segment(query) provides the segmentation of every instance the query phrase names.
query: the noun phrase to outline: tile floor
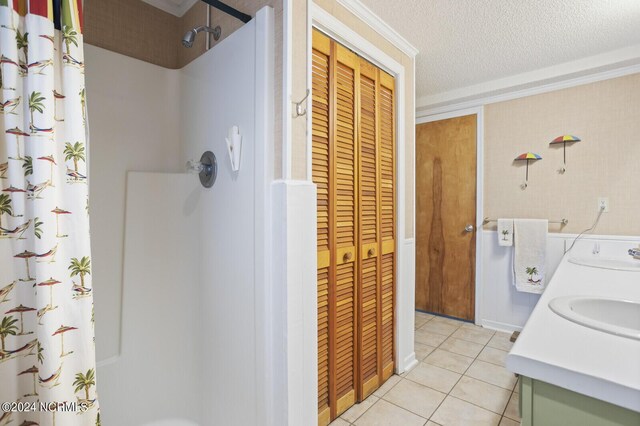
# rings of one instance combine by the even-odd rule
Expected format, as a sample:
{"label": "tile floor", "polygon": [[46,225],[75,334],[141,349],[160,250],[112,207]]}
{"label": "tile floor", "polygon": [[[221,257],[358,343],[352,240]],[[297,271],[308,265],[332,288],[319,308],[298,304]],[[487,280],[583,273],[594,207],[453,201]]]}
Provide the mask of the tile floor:
{"label": "tile floor", "polygon": [[330,425],[337,426],[353,425],[360,426],[396,425],[400,426],[471,425],[513,426],[521,424],[518,412],[518,390],[515,376],[504,368],[505,358],[512,345],[509,334],[491,331],[471,324],[418,312],[415,314],[415,351],[419,364],[412,370],[400,376],[394,375],[386,383],[363,402],[352,407]]}

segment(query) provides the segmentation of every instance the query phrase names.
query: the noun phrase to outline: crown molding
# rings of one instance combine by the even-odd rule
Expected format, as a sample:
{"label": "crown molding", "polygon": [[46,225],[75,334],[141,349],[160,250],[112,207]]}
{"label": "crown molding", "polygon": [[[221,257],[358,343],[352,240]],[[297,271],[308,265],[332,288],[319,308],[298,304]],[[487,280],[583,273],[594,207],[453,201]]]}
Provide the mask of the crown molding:
{"label": "crown molding", "polygon": [[416,116],[421,117],[515,99],[619,77],[636,73],[640,73],[640,45],[636,45],[566,63],[487,82],[433,95],[420,97],[416,104]]}
{"label": "crown molding", "polygon": [[338,3],[364,22],[381,35],[393,45],[410,57],[413,58],[418,54],[419,50],[409,42],[367,7],[359,0],[336,0]]}
{"label": "crown molding", "polygon": [[144,2],[149,4],[155,7],[178,17],[182,17],[198,0],[184,0],[178,4],[170,0],[143,0]]}

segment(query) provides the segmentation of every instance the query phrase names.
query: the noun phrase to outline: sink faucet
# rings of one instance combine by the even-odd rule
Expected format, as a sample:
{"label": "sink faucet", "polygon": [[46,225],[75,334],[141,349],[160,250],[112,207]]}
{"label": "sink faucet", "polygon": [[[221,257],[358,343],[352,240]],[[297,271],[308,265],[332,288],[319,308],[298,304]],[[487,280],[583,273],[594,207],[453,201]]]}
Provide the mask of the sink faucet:
{"label": "sink faucet", "polygon": [[639,260],[640,260],[640,247],[638,248],[633,248],[628,250],[628,254],[633,257]]}

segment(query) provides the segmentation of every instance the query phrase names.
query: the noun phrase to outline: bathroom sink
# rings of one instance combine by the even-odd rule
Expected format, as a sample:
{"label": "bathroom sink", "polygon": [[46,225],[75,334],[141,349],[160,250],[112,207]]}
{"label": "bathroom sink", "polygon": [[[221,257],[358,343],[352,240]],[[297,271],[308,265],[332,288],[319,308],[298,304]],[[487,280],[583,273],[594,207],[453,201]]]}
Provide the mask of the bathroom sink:
{"label": "bathroom sink", "polygon": [[566,296],[552,299],[549,303],[549,307],[553,312],[570,321],[591,328],[608,333],[633,339],[640,340],[640,302],[616,299],[580,296]]}
{"label": "bathroom sink", "polygon": [[569,262],[574,264],[591,267],[606,269],[630,271],[640,272],[640,260],[632,260],[611,258],[591,257],[573,257],[568,259]]}

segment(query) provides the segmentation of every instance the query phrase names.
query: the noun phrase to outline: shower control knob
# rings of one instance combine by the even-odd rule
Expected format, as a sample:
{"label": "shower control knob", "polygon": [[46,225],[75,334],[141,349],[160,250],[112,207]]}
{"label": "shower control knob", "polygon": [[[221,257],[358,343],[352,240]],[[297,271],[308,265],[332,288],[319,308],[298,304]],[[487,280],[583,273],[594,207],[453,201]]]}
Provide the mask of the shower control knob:
{"label": "shower control knob", "polygon": [[464,229],[465,232],[470,233],[474,231],[474,226],[471,224],[467,224]]}

